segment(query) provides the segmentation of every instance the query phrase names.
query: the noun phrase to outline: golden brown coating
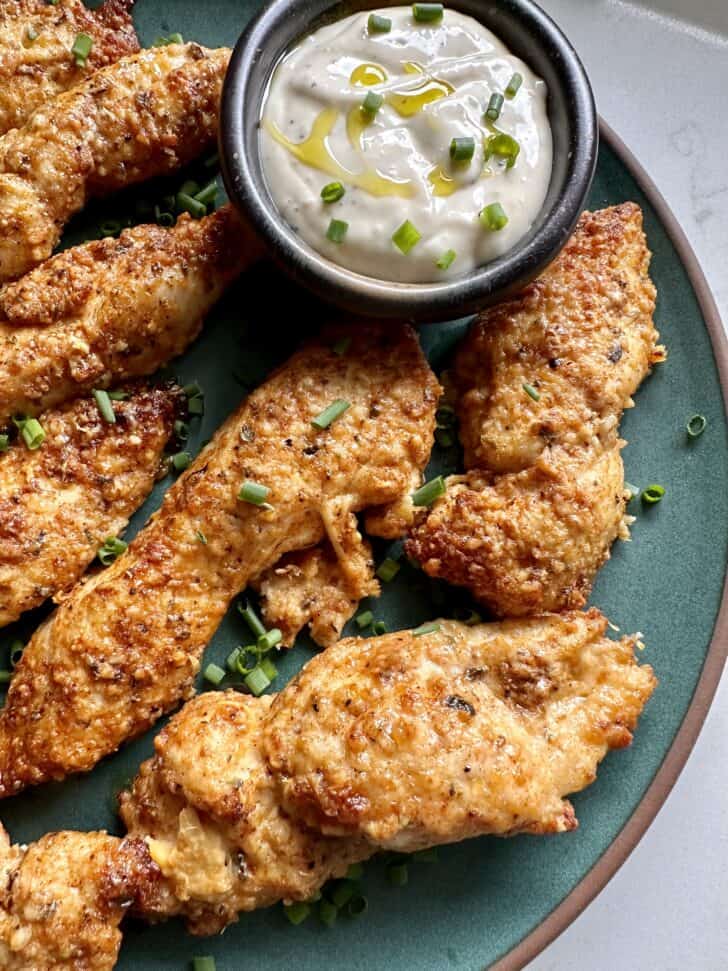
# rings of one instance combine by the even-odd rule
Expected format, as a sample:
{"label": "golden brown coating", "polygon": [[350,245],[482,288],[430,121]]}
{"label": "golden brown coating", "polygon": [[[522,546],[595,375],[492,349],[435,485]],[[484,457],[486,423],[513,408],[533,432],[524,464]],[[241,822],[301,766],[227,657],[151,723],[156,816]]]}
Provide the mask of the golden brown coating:
{"label": "golden brown coating", "polygon": [[139,890],[144,896],[153,890],[160,879],[143,846],[109,836],[103,832],[62,832],[50,834],[27,847],[11,846],[6,833],[0,825],[0,966],[6,971],[105,971],[115,966],[121,940],[118,926],[126,910],[138,897]]}
{"label": "golden brown coating", "polygon": [[609,557],[609,549],[616,536],[627,537],[623,472],[618,425],[624,408],[632,406],[631,396],[662,353],[652,318],[656,292],[648,275],[649,259],[639,206],[629,203],[582,216],[571,240],[545,273],[517,297],[486,311],[476,322],[458,352],[452,374],[467,474],[449,479],[447,493],[417,523],[406,549],[428,574],[466,587],[497,616],[518,616],[579,607],[586,602],[596,572]]}
{"label": "golden brown coating", "polygon": [[152,858],[167,879],[171,894],[154,897],[154,910],[145,914],[158,918],[182,913],[192,933],[207,934],[219,932],[241,912],[267,906],[279,900],[306,900],[331,877],[343,876],[349,864],[371,855],[371,849],[361,840],[326,838],[309,829],[280,810],[273,781],[261,754],[261,735],[271,698],[211,692],[191,700],[156,739],[154,758],[143,764],[131,791],[121,795],[121,815],[131,837],[146,839]]}
{"label": "golden brown coating", "polygon": [[[316,545],[326,536],[345,562],[357,535],[353,525],[356,511],[394,501],[409,490],[414,469],[421,474],[431,449],[439,387],[409,326],[373,323],[349,330],[334,329],[306,345],[259,387],[225,423],[187,471],[169,489],[160,510],[111,567],[78,587],[31,639],[13,678],[0,719],[0,795],[6,796],[28,785],[89,769],[126,740],[142,732],[191,693],[203,650],[235,595],[288,552]],[[268,509],[237,499],[245,479],[269,487]],[[351,402],[347,411],[323,431],[313,426],[311,421],[337,398]],[[350,350],[341,357],[331,347],[343,333],[351,337]]]}
{"label": "golden brown coating", "polygon": [[183,215],[172,229],[146,224],[124,231],[119,238],[91,242],[60,253],[19,280],[0,289],[0,426],[16,413],[35,414],[91,388],[106,387],[122,379],[149,374],[183,351],[200,331],[204,317],[229,283],[258,256],[259,247],[229,206],[198,221]]}
{"label": "golden brown coating", "polygon": [[380,587],[374,576],[374,564],[369,544],[358,536],[358,545],[352,544],[350,552],[343,563],[329,543],[311,549],[288,554],[250,585],[261,595],[261,607],[266,627],[281,629],[283,646],[292,647],[298,633],[308,624],[313,641],[325,648],[337,641],[345,624],[356,611],[359,601],[365,597],[378,595]]}
{"label": "golden brown coating", "polygon": [[[80,0],[61,0],[53,5],[45,0],[4,0],[0,6],[0,136],[12,128],[20,127],[37,107],[82,81],[92,72],[140,50],[130,13],[134,0],[108,0],[94,10],[90,9]],[[85,65],[80,67],[71,51],[76,37],[80,32],[92,37],[93,45]]]}
{"label": "golden brown coating", "polygon": [[132,55],[104,68],[34,112],[20,129],[13,129],[0,138],[0,282],[17,278],[50,256],[68,219],[82,208],[90,197],[106,195],[126,186],[173,171],[215,144],[219,98],[230,52],[226,49],[207,50],[194,43],[155,48]]}
{"label": "golden brown coating", "polygon": [[105,422],[93,397],[82,398],[42,414],[40,421],[47,435],[40,449],[30,452],[19,438],[0,459],[0,626],[10,623],[27,610],[72,587],[86,569],[107,537],[119,535],[151,490],[160,467],[163,452],[171,436],[182,393],[177,388],[127,388],[128,399],[112,402],[116,422]]}
{"label": "golden brown coating", "polygon": [[607,620],[596,610],[470,627],[444,620],[436,632],[417,636],[407,631],[370,639],[346,639],[314,658],[274,700],[262,737],[268,763],[279,783],[284,809],[325,835],[363,837],[376,846],[404,852],[482,834],[546,833],[570,830],[577,826],[573,808],[563,797],[593,782],[597,765],[609,749],[628,745],[638,717],[656,684],[651,668],[635,664],[633,637],[616,642],[604,638]]}

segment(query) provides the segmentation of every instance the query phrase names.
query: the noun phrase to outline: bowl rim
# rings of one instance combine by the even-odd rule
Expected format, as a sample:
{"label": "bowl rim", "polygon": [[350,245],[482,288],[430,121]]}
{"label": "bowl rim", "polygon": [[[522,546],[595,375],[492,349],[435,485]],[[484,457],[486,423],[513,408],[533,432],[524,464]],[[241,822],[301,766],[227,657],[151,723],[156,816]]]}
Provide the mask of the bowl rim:
{"label": "bowl rim", "polygon": [[[531,282],[556,257],[575,227],[596,170],[599,136],[598,118],[592,89],[581,59],[556,23],[532,0],[507,0],[498,4],[497,15],[518,18],[527,26],[529,38],[536,36],[542,48],[558,52],[553,62],[569,105],[570,141],[575,148],[567,157],[562,183],[545,215],[542,207],[536,230],[497,259],[443,282],[403,283],[366,276],[335,263],[308,244],[288,224],[271,199],[262,171],[257,173],[248,150],[258,151],[259,117],[252,121],[241,108],[248,98],[251,77],[272,33],[291,17],[290,10],[297,5],[309,6],[305,0],[276,0],[264,6],[245,28],[234,48],[222,91],[219,140],[222,175],[230,200],[255,229],[275,262],[293,279],[325,300],[353,313],[422,321],[442,320],[463,316],[504,298]],[[342,15],[397,5],[397,0],[317,0],[311,23],[334,19],[335,8],[342,7]],[[273,60],[273,64],[305,31],[291,37]],[[450,0],[448,7],[461,10],[461,0]]]}

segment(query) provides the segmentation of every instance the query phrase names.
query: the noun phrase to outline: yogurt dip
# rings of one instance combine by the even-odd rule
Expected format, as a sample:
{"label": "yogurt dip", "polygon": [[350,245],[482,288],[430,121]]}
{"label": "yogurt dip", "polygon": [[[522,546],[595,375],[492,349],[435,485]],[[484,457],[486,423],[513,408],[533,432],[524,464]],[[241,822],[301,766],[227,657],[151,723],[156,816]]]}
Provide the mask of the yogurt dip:
{"label": "yogurt dip", "polygon": [[271,196],[283,217],[309,245],[339,265],[374,278],[409,283],[442,281],[487,263],[513,247],[529,230],[545,200],[552,168],[552,137],[546,109],[547,86],[488,30],[469,17],[434,3],[361,12],[319,29],[301,41],[276,65],[264,103],[260,129],[261,162]]}

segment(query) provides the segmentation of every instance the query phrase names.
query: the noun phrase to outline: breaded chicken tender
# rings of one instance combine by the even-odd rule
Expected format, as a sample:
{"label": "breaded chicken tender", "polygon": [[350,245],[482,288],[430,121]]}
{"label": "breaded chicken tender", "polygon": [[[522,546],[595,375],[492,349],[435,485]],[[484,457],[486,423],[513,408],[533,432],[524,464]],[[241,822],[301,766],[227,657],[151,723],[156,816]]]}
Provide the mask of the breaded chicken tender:
{"label": "breaded chicken tender", "polygon": [[258,245],[229,206],[197,221],[184,214],[172,228],[144,224],[124,231],[118,239],[109,238],[80,245],[59,254],[19,280],[0,289],[0,427],[15,413],[34,415],[91,388],[103,388],[124,379],[150,374],[182,352],[200,332],[204,317],[224,290],[260,254]]}
{"label": "breaded chicken tender", "polygon": [[[52,4],[45,0],[2,0],[0,7],[0,136],[12,128],[20,127],[37,107],[82,81],[92,72],[140,49],[130,13],[134,0],[107,0],[94,10],[90,9],[80,0],[65,0]],[[79,64],[71,51],[78,33],[89,35],[93,44],[85,64]]]}
{"label": "breaded chicken tender", "polygon": [[[89,769],[126,740],[142,732],[191,693],[202,653],[234,596],[289,552],[317,545],[326,537],[344,560],[360,546],[354,515],[362,509],[398,502],[409,491],[414,471],[420,476],[431,451],[439,387],[409,326],[374,322],[346,330],[336,327],[304,346],[247,399],[167,493],[161,508],[111,567],[78,587],[31,639],[14,674],[0,718],[0,795],[7,796],[27,786]],[[326,428],[315,427],[313,420],[338,398],[349,403],[346,411]],[[269,488],[264,507],[241,499],[238,495],[246,480]],[[350,349],[342,357],[333,347],[343,334],[351,338]]]}
{"label": "breaded chicken tender", "polygon": [[166,46],[143,51],[96,71],[86,80],[37,109],[20,128],[12,130],[0,138],[0,282],[16,279],[50,256],[68,219],[82,208],[90,197],[104,196],[132,184],[173,171],[213,145],[216,139],[219,98],[230,52],[226,49],[207,50],[196,44]]}
{"label": "breaded chicken tender", "polygon": [[116,422],[105,422],[94,399],[88,396],[44,413],[40,420],[46,435],[41,447],[31,452],[19,438],[0,459],[0,627],[17,619],[23,612],[72,587],[86,569],[107,537],[121,534],[130,517],[152,490],[182,397],[179,388],[127,388],[127,399],[112,402]]}
{"label": "breaded chicken tender", "polygon": [[498,616],[518,616],[584,606],[596,574],[616,537],[626,538],[624,477],[618,426],[623,410],[633,404],[631,396],[663,352],[652,319],[656,293],[648,274],[649,259],[639,207],[630,203],[582,216],[571,240],[546,272],[517,297],[482,313],[459,349],[451,374],[467,473],[448,480],[448,493],[420,518],[406,549],[428,574],[465,587]]}

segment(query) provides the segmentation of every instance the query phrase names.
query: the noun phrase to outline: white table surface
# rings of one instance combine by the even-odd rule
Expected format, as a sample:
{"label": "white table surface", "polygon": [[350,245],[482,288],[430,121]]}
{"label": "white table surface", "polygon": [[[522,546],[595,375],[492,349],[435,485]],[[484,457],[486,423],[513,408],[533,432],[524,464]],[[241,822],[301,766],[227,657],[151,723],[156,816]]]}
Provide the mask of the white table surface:
{"label": "white table surface", "polygon": [[[584,60],[595,90],[599,111],[621,136],[647,169],[680,221],[697,254],[718,303],[724,324],[728,324],[728,0],[641,0],[640,4],[613,0],[539,0],[562,27]],[[529,966],[529,971],[720,971],[728,970],[728,678],[725,674],[702,733],[678,782],[648,832],[618,873],[584,913]]]}

